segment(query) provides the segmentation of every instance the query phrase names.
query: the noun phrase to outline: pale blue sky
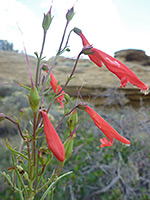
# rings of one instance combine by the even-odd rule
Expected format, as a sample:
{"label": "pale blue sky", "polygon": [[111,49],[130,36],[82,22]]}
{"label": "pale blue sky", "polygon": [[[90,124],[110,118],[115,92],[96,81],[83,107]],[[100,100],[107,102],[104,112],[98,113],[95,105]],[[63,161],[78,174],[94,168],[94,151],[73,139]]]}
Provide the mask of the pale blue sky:
{"label": "pale blue sky", "polygon": [[[150,0],[82,0],[78,0],[75,6],[75,11],[76,13],[68,28],[68,32],[75,26],[81,29],[91,44],[95,47],[111,55],[117,50],[132,48],[145,50],[148,55],[150,55]],[[41,26],[43,14],[48,12],[52,0],[0,0],[0,25],[1,23],[0,39],[5,39],[14,43],[14,47],[19,50],[23,49],[22,42],[24,41],[29,54],[33,55],[33,52],[40,51],[42,38],[42,30]],[[53,0],[53,5],[52,14],[54,15],[54,19],[48,33],[44,54],[49,58],[55,54],[60,42],[65,22],[65,15],[68,9],[74,4],[76,0]],[[70,38],[69,44],[72,51],[65,56],[72,57],[76,57],[82,47],[80,38],[74,34]],[[23,38],[18,30],[17,25],[23,31]]]}

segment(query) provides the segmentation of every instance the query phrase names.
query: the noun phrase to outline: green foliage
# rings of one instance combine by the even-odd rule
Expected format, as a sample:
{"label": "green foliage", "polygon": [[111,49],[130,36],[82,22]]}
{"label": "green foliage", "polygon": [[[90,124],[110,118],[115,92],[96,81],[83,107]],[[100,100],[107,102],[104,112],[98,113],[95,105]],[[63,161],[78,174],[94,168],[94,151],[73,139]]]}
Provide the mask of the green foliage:
{"label": "green foliage", "polygon": [[[150,111],[148,107],[143,108],[136,110],[126,106],[119,113],[114,115],[114,109],[109,109],[109,111],[97,108],[97,112],[102,116],[121,134],[131,140],[131,146],[128,147],[114,140],[114,146],[100,149],[100,145],[99,138],[103,137],[103,134],[94,125],[90,118],[84,114],[80,122],[82,125],[77,132],[74,142],[73,155],[67,160],[62,173],[69,171],[74,171],[70,176],[65,177],[59,182],[55,184],[57,189],[54,193],[54,200],[60,199],[64,200],[69,199],[72,194],[77,200],[87,199],[93,193],[93,197],[92,195],[89,200],[95,200],[99,199],[106,200],[123,200],[126,195],[128,200],[150,200],[149,190],[150,191],[149,181],[150,177],[149,168],[150,166],[149,161],[150,155],[149,132],[150,125],[148,120]],[[5,170],[9,167],[12,166],[10,154],[5,146],[5,140],[2,138],[1,153],[0,151],[1,171]],[[58,105],[53,105],[50,113],[53,124],[56,127],[63,115],[62,109],[58,109]],[[9,200],[13,199],[13,194],[11,189],[5,185],[4,187],[0,186],[0,199]],[[68,136],[67,124],[64,119],[57,132],[62,136],[64,142]],[[17,134],[12,137],[11,132],[7,136],[13,147],[20,148],[20,138]],[[101,192],[97,194],[93,192],[99,191],[100,191],[108,186],[118,175],[118,170],[125,184],[125,185],[119,180],[114,184],[105,192]],[[11,97],[9,94],[9,100],[6,95],[1,101],[11,105],[18,96],[13,92]],[[49,165],[45,174],[48,178],[50,173],[52,173],[53,167],[57,165],[58,161],[54,158],[51,165]],[[24,103],[25,107],[23,116],[25,121],[24,126],[26,126],[28,113],[29,113],[28,104]],[[17,115],[16,111],[21,108],[21,104],[17,104],[11,107],[11,112]],[[36,195],[36,199],[39,200],[42,195],[42,191],[39,195]],[[22,103],[21,97],[24,98],[24,95],[18,95]],[[49,102],[49,96],[47,96],[45,102]],[[43,137],[43,131],[38,135]],[[3,179],[2,177],[0,185],[3,185]],[[16,200],[20,200],[19,199],[16,194]],[[79,111],[79,115],[84,113]],[[84,120],[85,116],[87,120]],[[18,105],[19,109],[16,108]],[[1,110],[5,108],[1,108]]]}

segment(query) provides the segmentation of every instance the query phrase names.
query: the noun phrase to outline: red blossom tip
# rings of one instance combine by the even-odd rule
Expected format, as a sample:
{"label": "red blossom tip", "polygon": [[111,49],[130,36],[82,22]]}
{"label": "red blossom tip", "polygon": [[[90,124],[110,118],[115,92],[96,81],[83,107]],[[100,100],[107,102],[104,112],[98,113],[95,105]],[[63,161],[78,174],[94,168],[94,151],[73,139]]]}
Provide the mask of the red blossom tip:
{"label": "red blossom tip", "polygon": [[103,144],[99,147],[112,146],[113,142],[113,139],[115,139],[125,144],[130,145],[130,141],[125,138],[118,133],[115,129],[111,127],[111,125],[102,118],[98,113],[88,106],[87,107],[86,105],[85,110],[89,115],[92,119],[96,126],[104,133],[107,138],[104,138],[100,139],[100,142]]}
{"label": "red blossom tip", "polygon": [[[141,81],[136,75],[135,73],[131,71],[128,67],[116,59],[105,53],[100,50],[93,48],[90,51],[94,53],[93,55],[88,55],[91,61],[95,63],[98,67],[102,67],[102,63],[106,66],[108,70],[115,74],[120,80],[121,85],[120,86],[120,87],[124,87],[126,86],[128,82],[139,88],[145,95],[148,94],[148,86]],[[81,29],[75,28],[74,27],[74,32],[76,33],[81,37],[82,41],[84,47],[90,44],[86,38],[80,30]]]}
{"label": "red blossom tip", "polygon": [[44,132],[46,137],[47,143],[49,148],[57,159],[61,162],[63,162],[65,158],[65,151],[64,146],[58,134],[52,124],[48,117],[47,113],[46,112],[42,110],[41,113],[43,118],[44,128]]}
{"label": "red blossom tip", "polygon": [[103,137],[105,138],[101,138],[100,141],[102,144],[100,145],[101,149],[102,147],[111,146],[113,145],[113,140],[111,143],[108,139],[107,141],[107,138]]}
{"label": "red blossom tip", "polygon": [[[59,85],[57,80],[51,71],[50,75],[50,79],[51,79],[50,83],[53,90],[55,93],[57,90],[57,94],[60,93],[59,95],[60,96],[55,99],[57,99],[57,103],[58,101],[63,109],[64,106],[62,102],[63,101],[65,92],[63,91],[62,90],[61,86]],[[62,91],[61,93],[59,92]]]}

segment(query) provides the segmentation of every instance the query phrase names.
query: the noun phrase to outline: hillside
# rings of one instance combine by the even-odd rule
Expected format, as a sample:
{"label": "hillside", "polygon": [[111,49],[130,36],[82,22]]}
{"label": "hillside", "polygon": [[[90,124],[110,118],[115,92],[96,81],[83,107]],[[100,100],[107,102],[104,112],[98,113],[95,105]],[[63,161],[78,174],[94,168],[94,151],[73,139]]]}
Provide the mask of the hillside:
{"label": "hillside", "polygon": [[[120,89],[119,86],[121,81],[104,67],[100,68],[98,67],[87,59],[80,59],[75,74],[76,78],[70,81],[65,91],[71,95],[76,96],[77,94],[77,87],[80,88],[82,87],[81,92],[82,96],[86,98],[90,98],[97,105],[101,104],[105,101],[105,97],[109,97],[108,96],[109,91],[118,91],[113,95],[124,95],[127,97],[127,101],[135,101],[139,102],[140,98],[144,100],[150,100],[150,95],[145,96],[140,93],[139,89],[128,84],[126,88]],[[4,51],[0,51],[0,85],[5,85],[15,83],[21,83],[25,85],[30,85],[30,81],[27,63],[26,64],[26,59],[24,54],[19,54],[15,52]],[[138,50],[124,50],[116,52],[115,56],[121,61],[127,65],[131,70],[135,72],[140,79],[150,87],[150,58],[146,55],[144,51]],[[53,72],[62,85],[64,84],[72,69],[74,65],[75,61],[74,59],[65,58],[63,57],[59,57],[55,66]],[[29,56],[29,60],[31,68],[33,74],[35,73],[36,63],[36,58]],[[44,63],[50,65],[53,59],[52,57],[49,61],[44,61]]]}

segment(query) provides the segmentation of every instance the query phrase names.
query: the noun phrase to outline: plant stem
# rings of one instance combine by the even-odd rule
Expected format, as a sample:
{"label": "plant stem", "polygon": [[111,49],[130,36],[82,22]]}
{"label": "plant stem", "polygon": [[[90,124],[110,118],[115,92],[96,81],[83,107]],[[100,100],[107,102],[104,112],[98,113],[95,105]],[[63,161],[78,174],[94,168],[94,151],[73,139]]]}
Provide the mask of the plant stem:
{"label": "plant stem", "polygon": [[26,140],[23,135],[19,124],[20,123],[16,122],[7,116],[5,118],[10,121],[16,125],[17,125],[18,129],[20,134],[24,141],[25,140]]}
{"label": "plant stem", "polygon": [[20,175],[16,166],[14,158],[14,154],[12,152],[12,161],[16,174],[18,178],[18,184],[19,192],[18,190],[20,197],[21,198],[19,199],[24,200],[21,188],[21,184],[22,186],[22,187],[25,191],[26,193],[26,189],[23,181],[21,175]]}
{"label": "plant stem", "polygon": [[80,57],[83,52],[81,51],[78,55],[74,66],[69,78],[68,79],[65,84],[62,88],[60,92],[59,93],[58,92],[56,96],[59,96],[57,95],[62,94],[60,93],[64,90],[68,83],[71,79],[75,71]]}
{"label": "plant stem", "polygon": [[66,32],[69,22],[67,20],[64,31],[60,45],[57,53],[58,55],[61,51],[61,48],[63,43]]}
{"label": "plant stem", "polygon": [[59,180],[65,176],[66,176],[72,173],[72,171],[70,172],[68,172],[58,177],[47,189],[44,193],[40,200],[44,200],[48,193],[49,193],[50,189],[54,188],[53,187],[58,181]]}
{"label": "plant stem", "polygon": [[67,20],[67,23],[66,23],[64,31],[61,42],[56,55],[50,68],[49,69],[49,70],[44,80],[44,82],[42,88],[40,92],[40,95],[42,95],[42,93],[43,93],[46,86],[46,85],[48,78],[49,77],[53,67],[54,67],[54,66],[56,62],[57,58],[59,55],[61,51],[61,49],[64,39],[66,32],[69,22]]}
{"label": "plant stem", "polygon": [[71,113],[73,113],[71,112],[77,108],[77,106],[76,106],[72,109],[70,110],[72,111],[67,112],[69,113],[64,114],[62,118],[59,123],[55,129],[57,130],[60,125],[66,116],[67,116]]}
{"label": "plant stem", "polygon": [[36,191],[38,179],[38,175],[39,163],[39,159],[37,159],[36,174],[36,178],[34,188],[35,192]]}
{"label": "plant stem", "polygon": [[36,146],[36,119],[37,113],[34,113],[34,124],[33,129],[34,127],[33,132],[33,148],[34,146],[33,151],[34,152],[33,155],[34,167],[36,163],[36,154],[35,150]]}
{"label": "plant stem", "polygon": [[46,39],[46,33],[47,33],[44,29],[43,39],[42,46],[40,54],[40,58],[42,58],[42,56],[43,52]]}
{"label": "plant stem", "polygon": [[[32,154],[30,163],[28,163],[29,173],[29,179],[28,184],[30,189],[31,188],[28,192],[28,198],[30,199],[31,197],[31,200],[33,196],[33,192],[32,190],[35,173],[36,161],[36,151],[35,153],[36,145],[36,119],[37,113],[33,113],[33,133],[32,148]],[[28,153],[29,154],[30,154],[29,150]]]}
{"label": "plant stem", "polygon": [[34,113],[34,117],[33,126],[33,140],[32,153],[32,159],[34,167],[35,167],[36,163],[36,150],[35,152],[36,148],[36,119],[37,113]]}
{"label": "plant stem", "polygon": [[35,84],[36,88],[39,87],[39,82],[38,84],[39,76],[40,63],[41,61],[43,52],[46,39],[46,33],[48,32],[44,31],[43,38],[42,47],[41,48],[40,57],[38,59],[36,71],[36,77]]}
{"label": "plant stem", "polygon": [[61,53],[64,51],[68,44],[70,36],[73,30],[73,29],[69,32],[68,37],[66,43],[64,47],[60,52]]}

